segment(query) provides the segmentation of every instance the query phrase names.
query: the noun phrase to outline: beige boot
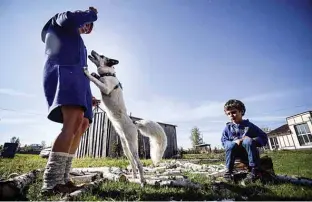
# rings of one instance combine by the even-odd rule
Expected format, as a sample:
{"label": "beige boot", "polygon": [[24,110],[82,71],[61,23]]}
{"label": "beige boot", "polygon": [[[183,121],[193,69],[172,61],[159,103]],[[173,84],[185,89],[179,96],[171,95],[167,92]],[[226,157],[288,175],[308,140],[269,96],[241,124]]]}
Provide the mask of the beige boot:
{"label": "beige boot", "polygon": [[70,189],[70,192],[73,192],[82,188],[83,188],[84,184],[79,185],[75,185],[75,184],[70,178],[70,174],[69,174],[71,169],[72,163],[72,161],[75,155],[73,154],[69,154],[68,158],[66,162],[64,177],[64,181],[67,188]]}
{"label": "beige boot", "polygon": [[68,157],[68,153],[58,152],[51,152],[47,163],[45,169],[43,176],[43,180],[42,191],[43,193],[48,192],[59,192],[64,193],[68,192],[68,188],[64,187],[64,182],[65,164]]}

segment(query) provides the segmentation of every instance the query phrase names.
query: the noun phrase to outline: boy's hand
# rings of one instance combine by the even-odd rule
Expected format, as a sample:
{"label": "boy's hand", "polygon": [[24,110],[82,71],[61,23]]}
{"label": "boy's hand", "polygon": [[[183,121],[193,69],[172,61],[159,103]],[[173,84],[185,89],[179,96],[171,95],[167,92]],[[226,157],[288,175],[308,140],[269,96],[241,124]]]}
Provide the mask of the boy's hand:
{"label": "boy's hand", "polygon": [[238,145],[240,145],[243,140],[244,139],[240,139],[233,141]]}

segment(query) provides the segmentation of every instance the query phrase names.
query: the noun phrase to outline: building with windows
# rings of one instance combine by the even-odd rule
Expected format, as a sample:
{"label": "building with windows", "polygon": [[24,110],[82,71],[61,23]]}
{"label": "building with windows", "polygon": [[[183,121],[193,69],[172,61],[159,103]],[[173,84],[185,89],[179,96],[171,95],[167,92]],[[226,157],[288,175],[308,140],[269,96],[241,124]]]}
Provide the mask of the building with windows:
{"label": "building with windows", "polygon": [[312,127],[312,111],[309,111],[287,117],[286,120],[287,124],[285,124],[269,132],[268,131],[268,136],[269,140],[268,145],[271,150],[278,149],[303,149],[312,148],[312,133],[311,135]]}

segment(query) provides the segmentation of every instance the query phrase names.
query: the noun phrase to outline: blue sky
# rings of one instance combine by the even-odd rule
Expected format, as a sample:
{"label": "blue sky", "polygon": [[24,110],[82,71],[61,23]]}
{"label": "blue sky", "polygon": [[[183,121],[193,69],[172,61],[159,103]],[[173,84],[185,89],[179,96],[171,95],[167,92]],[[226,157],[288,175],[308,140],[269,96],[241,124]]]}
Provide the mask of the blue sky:
{"label": "blue sky", "polygon": [[[39,143],[44,140],[50,145],[61,129],[60,125],[46,120],[47,108],[43,94],[42,77],[44,58],[44,45],[40,39],[41,30],[46,21],[56,13],[68,10],[86,9],[90,6],[96,7],[99,13],[93,34],[83,37],[89,53],[92,49],[121,61],[116,68],[118,76],[123,85],[126,104],[129,112],[134,116],[177,125],[178,145],[187,148],[191,145],[189,138],[192,127],[197,126],[203,133],[204,141],[220,147],[220,138],[227,119],[223,112],[223,105],[228,99],[237,98],[245,102],[247,109],[246,118],[261,127],[265,126],[273,128],[285,124],[285,117],[312,109],[311,95],[312,91],[312,5],[305,0],[297,1],[277,1],[259,0],[255,1],[201,0],[140,1],[136,0],[69,1],[33,1],[1,0],[0,5],[0,23],[2,27],[0,34],[0,59],[1,63],[0,86],[0,145],[9,140],[13,136],[19,137],[22,144]],[[93,94],[100,99],[100,91],[92,84]],[[95,71],[93,64],[89,63],[89,70]]]}

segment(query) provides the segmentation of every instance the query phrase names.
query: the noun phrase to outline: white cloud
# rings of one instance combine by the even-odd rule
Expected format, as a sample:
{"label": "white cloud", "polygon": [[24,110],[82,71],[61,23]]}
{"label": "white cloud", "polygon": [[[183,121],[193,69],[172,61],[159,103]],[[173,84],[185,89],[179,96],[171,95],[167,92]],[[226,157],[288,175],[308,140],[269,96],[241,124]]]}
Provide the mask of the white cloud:
{"label": "white cloud", "polygon": [[200,120],[204,118],[211,117],[218,117],[223,115],[222,107],[223,103],[219,102],[209,102],[203,103],[197,106],[193,106],[189,103],[181,101],[177,101],[172,99],[159,96],[152,96],[148,99],[144,100],[135,100],[131,99],[127,104],[128,111],[132,112],[132,116],[139,116],[143,118],[156,120],[162,122],[186,122]]}
{"label": "white cloud", "polygon": [[261,116],[259,117],[250,117],[249,119],[253,121],[262,122],[278,121],[283,121],[284,119],[286,123],[286,117],[288,116]]}
{"label": "white cloud", "polygon": [[19,138],[22,145],[28,144],[39,144],[42,142],[40,141],[45,141],[47,145],[51,145],[51,144],[55,139],[60,132],[61,130],[61,125],[56,123],[51,122],[46,119],[33,119],[33,121],[29,121],[29,123],[24,122],[24,124],[18,124],[19,119],[15,119],[17,120],[11,122],[16,124],[12,125],[9,123],[3,124],[8,130],[3,131],[3,127],[0,131],[0,144],[4,144],[3,143],[8,141],[14,136]]}
{"label": "white cloud", "polygon": [[0,125],[20,125],[32,123],[37,123],[35,122],[39,121],[31,118],[0,118]]}
{"label": "white cloud", "polygon": [[257,102],[269,100],[281,98],[293,95],[299,92],[305,91],[310,89],[308,88],[304,88],[299,90],[297,89],[289,89],[285,91],[270,92],[246,97],[241,99],[244,102]]}
{"label": "white cloud", "polygon": [[35,95],[24,92],[22,92],[12,89],[11,89],[4,88],[0,89],[0,94],[8,95],[12,96],[16,96],[29,97],[35,97]]}

